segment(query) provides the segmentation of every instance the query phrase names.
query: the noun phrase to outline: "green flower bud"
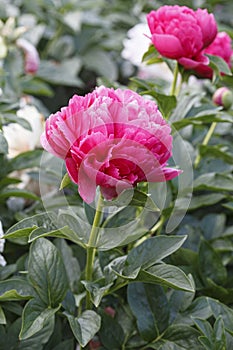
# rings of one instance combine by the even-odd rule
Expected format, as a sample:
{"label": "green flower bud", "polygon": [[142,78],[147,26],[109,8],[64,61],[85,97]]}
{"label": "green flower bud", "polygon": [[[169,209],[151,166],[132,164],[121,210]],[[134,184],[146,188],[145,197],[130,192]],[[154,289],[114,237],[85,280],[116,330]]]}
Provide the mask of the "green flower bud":
{"label": "green flower bud", "polygon": [[214,94],[212,99],[215,104],[221,106],[225,109],[229,109],[232,105],[233,101],[233,93],[226,87],[222,87],[218,89],[217,89]]}

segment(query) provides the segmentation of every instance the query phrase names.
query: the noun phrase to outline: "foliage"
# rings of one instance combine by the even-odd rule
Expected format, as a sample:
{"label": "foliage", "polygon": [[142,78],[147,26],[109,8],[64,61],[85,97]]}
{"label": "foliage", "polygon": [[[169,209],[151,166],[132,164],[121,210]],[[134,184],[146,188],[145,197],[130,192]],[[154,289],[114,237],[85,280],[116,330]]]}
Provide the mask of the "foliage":
{"label": "foliage", "polygon": [[[210,57],[215,74],[213,81],[190,78],[179,66],[184,81],[176,96],[167,94],[167,80],[145,79],[136,75],[138,69],[121,57],[122,41],[126,36],[127,30],[140,21],[141,15],[163,4],[156,1],[136,2],[122,0],[48,1],[6,1],[0,4],[1,21],[9,30],[2,33],[1,25],[0,72],[1,95],[0,100],[0,213],[6,240],[3,254],[7,264],[0,267],[0,350],[7,344],[9,349],[73,350],[78,346],[87,349],[142,349],[173,350],[189,349],[223,350],[233,348],[233,224],[232,220],[233,200],[233,171],[232,135],[233,109],[225,110],[212,102],[212,96],[217,87],[226,86],[232,90],[233,86],[232,76],[219,74],[224,64],[220,59]],[[93,248],[96,252],[92,281],[86,279],[85,264],[91,228],[96,211],[96,203],[92,206],[83,203],[77,192],[77,187],[69,181],[61,161],[39,149],[29,150],[9,158],[9,146],[4,133],[4,127],[13,123],[30,130],[30,123],[16,114],[21,106],[21,100],[24,95],[46,117],[66,103],[74,92],[81,94],[88,92],[99,82],[109,86],[128,86],[148,98],[154,99],[172,127],[174,140],[173,161],[184,171],[181,176],[166,184],[140,185],[133,191],[128,189],[112,202],[105,201],[100,223],[99,238]],[[35,74],[24,74],[24,56],[16,45],[17,36],[24,36],[37,47],[41,59],[40,68]],[[208,0],[204,5],[215,14],[220,28],[225,30],[233,37],[231,9],[232,3]],[[154,66],[161,61],[153,48],[149,48],[143,59]],[[23,186],[21,175],[27,173],[31,184]],[[207,143],[202,142],[215,122],[211,137]],[[173,62],[165,60],[172,70]],[[187,6],[197,7],[194,1]],[[89,301],[91,309],[85,310]],[[219,12],[218,2],[223,7]],[[167,1],[172,4],[180,2]]]}

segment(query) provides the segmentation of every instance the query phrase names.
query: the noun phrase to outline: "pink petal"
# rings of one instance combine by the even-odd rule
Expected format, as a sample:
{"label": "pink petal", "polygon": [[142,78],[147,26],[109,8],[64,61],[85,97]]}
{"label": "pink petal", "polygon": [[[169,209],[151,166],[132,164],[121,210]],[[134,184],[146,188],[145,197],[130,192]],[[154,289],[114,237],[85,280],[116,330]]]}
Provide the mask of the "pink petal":
{"label": "pink petal", "polygon": [[153,34],[152,37],[152,41],[154,45],[160,54],[168,58],[175,59],[181,58],[181,57],[185,55],[185,52],[178,38],[172,35],[166,34]]}

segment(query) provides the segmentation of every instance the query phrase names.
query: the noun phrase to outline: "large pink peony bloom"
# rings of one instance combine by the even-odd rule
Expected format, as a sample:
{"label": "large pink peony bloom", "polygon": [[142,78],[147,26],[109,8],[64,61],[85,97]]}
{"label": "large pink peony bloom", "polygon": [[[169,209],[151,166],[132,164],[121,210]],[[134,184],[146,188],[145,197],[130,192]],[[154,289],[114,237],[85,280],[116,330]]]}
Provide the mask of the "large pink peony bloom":
{"label": "large pink peony bloom", "polygon": [[[233,55],[233,53],[230,36],[225,32],[219,32],[216,37],[214,41],[206,48],[203,50],[203,54],[209,54],[217,56],[222,57],[231,69],[231,59]],[[195,71],[196,75],[202,78],[207,78],[211,79],[213,75],[213,71],[212,68],[206,65],[200,64],[194,68],[194,73]]]}
{"label": "large pink peony bloom", "polygon": [[151,39],[155,47],[162,56],[172,59],[176,59],[182,65],[189,66],[191,69],[200,63],[208,64],[208,58],[202,54],[202,50],[214,40],[217,32],[217,26],[213,14],[209,14],[206,9],[199,9],[195,11],[185,6],[168,6],[166,5],[161,7],[156,11],[152,11],[147,15],[147,19],[151,34],[152,34]]}
{"label": "large pink peony bloom", "polygon": [[167,181],[179,175],[180,171],[176,169],[166,167],[168,159],[171,157],[172,143],[171,129],[158,110],[157,105],[153,102],[145,99],[131,90],[112,89],[101,86],[85,96],[74,95],[67,106],[62,108],[59,112],[52,114],[46,122],[45,131],[41,138],[42,146],[49,152],[65,160],[68,173],[72,180],[77,184],[81,196],[88,204],[94,200],[96,188],[99,184],[102,193],[107,200],[115,197],[125,189],[133,186],[142,181],[154,182]]}

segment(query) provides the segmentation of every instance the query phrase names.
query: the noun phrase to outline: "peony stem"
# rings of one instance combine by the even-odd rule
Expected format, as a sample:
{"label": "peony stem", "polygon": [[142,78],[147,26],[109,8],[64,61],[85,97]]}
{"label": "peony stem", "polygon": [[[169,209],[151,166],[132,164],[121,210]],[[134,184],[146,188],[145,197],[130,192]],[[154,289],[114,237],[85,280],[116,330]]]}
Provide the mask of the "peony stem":
{"label": "peony stem", "polygon": [[161,216],[160,220],[154,225],[150,231],[150,234],[151,236],[155,234],[158,235],[160,235],[163,224],[164,224],[165,218],[164,216]]}
{"label": "peony stem", "polygon": [[[99,230],[99,223],[100,225],[102,211],[101,210],[103,203],[103,198],[101,194],[100,193],[97,205],[94,219],[87,247],[87,257],[86,264],[85,277],[86,281],[91,281],[92,279],[93,268],[96,249],[95,247],[97,242]],[[87,309],[91,309],[91,305],[90,294],[87,290],[86,301],[86,307]]]}
{"label": "peony stem", "polygon": [[178,76],[179,70],[179,65],[177,61],[175,66],[174,73],[173,81],[170,93],[170,95],[176,95],[176,88]]}
{"label": "peony stem", "polygon": [[[217,123],[218,122],[213,122],[210,127],[202,143],[203,146],[207,145],[216,127]],[[199,152],[194,162],[194,168],[197,168],[200,162],[201,158],[200,154]]]}

